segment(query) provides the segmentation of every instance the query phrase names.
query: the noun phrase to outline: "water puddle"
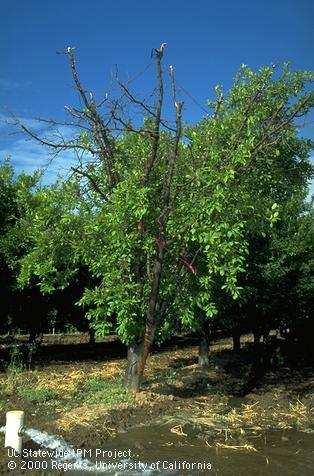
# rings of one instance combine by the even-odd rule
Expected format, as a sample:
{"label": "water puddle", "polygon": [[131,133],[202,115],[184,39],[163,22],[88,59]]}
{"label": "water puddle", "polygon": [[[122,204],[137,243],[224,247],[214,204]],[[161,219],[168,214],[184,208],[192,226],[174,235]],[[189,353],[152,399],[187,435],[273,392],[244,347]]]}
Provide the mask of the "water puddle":
{"label": "water puddle", "polygon": [[[156,474],[155,470],[149,463],[129,458],[119,459],[121,453],[131,456],[131,450],[126,451],[95,448],[84,449],[76,448],[68,443],[60,436],[53,435],[43,431],[30,428],[24,430],[24,435],[29,438],[23,446],[22,458],[26,463],[20,465],[21,469],[27,470],[36,469],[41,469],[48,470],[50,475],[54,470],[60,474],[60,470],[66,472],[70,472],[72,476],[77,474],[81,476],[95,474],[117,476],[129,475],[130,476],[138,476],[139,474],[147,476]],[[14,450],[8,449],[8,455],[11,459],[16,457]],[[162,473],[168,475],[174,475],[173,471]],[[0,431],[5,432],[5,427],[1,427]],[[87,454],[91,459],[83,457]],[[106,455],[109,459],[105,459]],[[32,464],[36,462],[36,466]]]}
{"label": "water puddle", "polygon": [[[199,432],[190,427],[186,428],[186,436],[172,433],[169,426],[158,425],[149,427],[135,428],[119,436],[110,442],[110,447],[124,448],[131,447],[134,455],[145,462],[165,461],[169,463],[167,468],[171,468],[171,463],[175,466],[173,474],[182,475],[242,476],[246,474],[253,476],[312,476],[314,465],[314,435],[312,431],[304,432],[292,430],[268,430],[264,432],[247,432],[246,438],[249,445],[256,449],[256,451],[248,451],[243,448],[237,449],[237,442],[229,438],[225,443],[231,448],[208,447],[200,437]],[[193,464],[200,464],[200,468],[192,470]]]}
{"label": "water puddle", "polygon": [[[134,428],[120,435],[100,447],[77,449],[66,442],[63,438],[34,429],[26,429],[23,448],[29,451],[38,451],[38,449],[46,449],[45,459],[49,461],[49,475],[62,470],[67,472],[72,476],[82,476],[94,474],[117,476],[159,475],[164,476],[198,475],[219,476],[241,476],[246,473],[252,476],[312,476],[314,465],[314,430],[303,431],[289,430],[268,430],[264,432],[246,432],[247,443],[257,451],[248,451],[243,448],[236,448],[236,443],[230,435],[225,442],[227,447],[208,446],[200,436],[199,432],[191,427],[186,428],[180,433],[171,431],[171,426],[159,424]],[[50,466],[53,460],[60,466]],[[30,455],[26,460],[35,459]],[[4,432],[4,427],[0,427],[0,432]]]}

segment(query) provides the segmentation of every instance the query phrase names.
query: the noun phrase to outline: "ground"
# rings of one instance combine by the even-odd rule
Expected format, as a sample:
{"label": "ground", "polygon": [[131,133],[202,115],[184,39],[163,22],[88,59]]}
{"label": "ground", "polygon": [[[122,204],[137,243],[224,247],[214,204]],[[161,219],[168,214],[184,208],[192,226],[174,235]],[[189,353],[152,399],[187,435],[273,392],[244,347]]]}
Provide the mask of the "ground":
{"label": "ground", "polygon": [[[0,349],[3,360],[7,359],[8,351],[15,353],[14,365],[4,365],[6,372],[0,373],[0,427],[5,425],[5,412],[14,409],[25,410],[26,426],[63,436],[68,443],[81,448],[93,446],[100,447],[118,434],[132,427],[168,423],[169,431],[185,439],[196,432],[199,439],[206,446],[235,448],[246,451],[255,451],[245,436],[268,428],[277,429],[291,428],[311,432],[314,426],[314,370],[298,347],[291,352],[286,343],[273,338],[270,344],[254,347],[251,336],[243,336],[241,352],[233,352],[230,338],[218,339],[211,346],[210,368],[201,370],[197,364],[197,340],[192,337],[180,337],[168,345],[154,351],[149,359],[141,393],[133,395],[126,394],[121,382],[126,364],[125,350],[112,339],[92,345],[87,343],[84,334],[70,337],[58,336],[47,338],[37,357],[32,370],[22,370],[22,348],[2,343]],[[0,474],[6,474],[6,455],[1,447],[0,452]],[[133,441],[134,446],[141,452],[144,443]],[[264,358],[255,359],[263,351]]]}

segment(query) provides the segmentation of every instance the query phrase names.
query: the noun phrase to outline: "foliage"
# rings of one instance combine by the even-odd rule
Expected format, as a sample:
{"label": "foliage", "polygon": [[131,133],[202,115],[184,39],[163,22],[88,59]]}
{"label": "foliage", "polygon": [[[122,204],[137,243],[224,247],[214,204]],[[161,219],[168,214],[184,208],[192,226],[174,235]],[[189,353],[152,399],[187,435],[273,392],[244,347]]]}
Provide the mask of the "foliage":
{"label": "foliage", "polygon": [[[254,73],[245,65],[240,70],[226,98],[218,85],[216,89],[216,99],[208,103],[214,112],[193,126],[181,124],[182,103],[177,100],[173,68],[170,68],[171,88],[175,114],[175,126],[171,128],[161,116],[164,90],[161,63],[165,44],[155,51],[157,70],[157,89],[155,106],[151,106],[136,99],[126,86],[118,82],[131,106],[138,105],[143,113],[142,125],[137,129],[124,114],[126,105],[115,98],[106,98],[97,105],[91,92],[89,99],[78,78],[73,49],[67,49],[74,82],[83,104],[82,108],[67,108],[81,130],[69,143],[51,143],[36,136],[23,127],[32,137],[58,151],[73,147],[79,159],[70,179],[35,194],[41,205],[28,211],[32,248],[21,260],[20,283],[29,285],[35,276],[43,293],[50,293],[57,289],[64,289],[76,275],[80,266],[87,267],[92,279],[86,285],[79,304],[85,308],[92,325],[98,334],[105,335],[114,326],[121,340],[130,346],[141,345],[143,371],[147,355],[159,329],[158,340],[169,337],[179,325],[195,330],[200,329],[205,320],[212,320],[220,310],[216,294],[222,292],[234,300],[245,299],[240,281],[249,265],[250,246],[271,234],[280,218],[284,204],[291,195],[291,186],[297,191],[312,173],[308,159],[311,143],[298,137],[295,119],[307,114],[313,106],[314,96],[307,86],[314,80],[311,72],[292,72],[287,64],[280,73],[275,67],[265,67]],[[108,103],[109,110],[107,117],[101,115],[100,108]]]}
{"label": "foliage", "polygon": [[47,402],[53,400],[57,398],[57,394],[53,391],[44,387],[35,388],[33,387],[22,387],[18,389],[18,396],[24,400],[29,401],[35,403],[40,403]]}
{"label": "foliage", "polygon": [[[0,279],[3,296],[1,303],[1,324],[2,332],[19,328],[29,330],[33,336],[52,327],[64,328],[68,321],[79,329],[85,331],[89,328],[83,312],[73,305],[81,296],[82,290],[88,281],[89,277],[86,269],[79,263],[73,267],[73,256],[68,256],[69,249],[66,244],[71,238],[71,218],[66,218],[67,204],[63,202],[58,194],[58,184],[48,187],[40,187],[39,180],[41,176],[40,172],[36,172],[32,175],[23,174],[15,175],[9,160],[5,160],[0,166],[0,179],[1,183],[0,206],[2,211],[0,228]],[[45,241],[40,247],[41,251],[45,250],[45,256],[35,255],[38,248],[34,248],[34,244],[45,232]],[[45,285],[39,287],[36,272],[37,268],[46,276]],[[56,275],[60,285],[57,290],[48,283]],[[36,270],[31,273],[31,263],[36,263]],[[75,199],[74,195],[66,194],[72,197],[72,204]],[[67,269],[70,257],[71,269]],[[55,291],[50,298],[47,293]],[[71,187],[68,182],[64,187]],[[66,285],[68,290],[62,292]],[[53,235],[57,229],[59,234]],[[37,219],[37,226],[33,226]],[[58,221],[59,227],[55,226]]]}
{"label": "foliage", "polygon": [[130,402],[134,399],[127,392],[120,379],[111,380],[107,380],[98,378],[93,378],[85,382],[83,389],[80,390],[79,398],[84,400],[84,402],[92,404],[101,403],[106,403],[111,404],[123,402]]}
{"label": "foliage", "polygon": [[291,330],[291,336],[300,338],[310,342],[310,336],[313,330],[313,320],[312,316],[314,289],[313,275],[314,269],[314,226],[313,203],[309,203],[304,200],[305,194],[300,191],[289,199],[283,208],[278,225],[274,228],[269,253],[269,259],[263,270],[264,279],[268,282],[272,290],[272,305],[278,317],[279,328]]}
{"label": "foliage", "polygon": [[14,171],[8,158],[0,164],[0,281],[2,297],[0,307],[1,320],[0,325],[3,332],[15,326],[17,321],[21,316],[19,313],[21,306],[27,298],[27,293],[18,293],[16,287],[16,275],[17,271],[16,267],[19,259],[23,254],[29,250],[29,243],[27,237],[21,230],[21,221],[24,217],[28,209],[32,206],[33,200],[33,190],[37,185],[40,175],[36,172],[31,176],[24,174],[20,174],[16,179],[14,176]]}

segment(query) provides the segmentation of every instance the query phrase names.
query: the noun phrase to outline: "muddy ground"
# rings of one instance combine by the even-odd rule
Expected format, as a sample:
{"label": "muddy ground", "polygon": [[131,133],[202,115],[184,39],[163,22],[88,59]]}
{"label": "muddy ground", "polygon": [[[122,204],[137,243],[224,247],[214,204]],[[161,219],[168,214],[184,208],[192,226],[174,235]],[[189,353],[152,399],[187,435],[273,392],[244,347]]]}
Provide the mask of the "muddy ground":
{"label": "muddy ground", "polygon": [[[274,337],[269,344],[255,348],[250,335],[243,336],[241,351],[233,352],[230,338],[218,339],[212,343],[210,368],[204,370],[197,366],[197,338],[184,336],[176,338],[169,344],[153,352],[148,362],[142,391],[133,396],[126,395],[120,383],[126,366],[125,348],[112,337],[103,342],[87,344],[87,335],[51,336],[46,338],[36,357],[32,370],[25,370],[8,368],[9,356],[14,344],[4,341],[0,342],[0,357],[3,367],[0,377],[0,427],[5,425],[5,412],[15,409],[24,410],[26,417],[25,426],[63,436],[68,443],[80,448],[101,447],[120,433],[132,427],[167,423],[169,431],[188,440],[190,430],[206,446],[218,447],[222,445],[251,450],[245,436],[247,432],[260,432],[269,429],[295,429],[311,432],[314,428],[314,370],[308,350],[296,344],[289,344]],[[0,474],[8,473],[6,451],[0,447]],[[132,441],[140,454],[146,450],[142,442]],[[32,443],[24,436],[24,444],[32,448]],[[34,470],[31,474],[49,474]]]}

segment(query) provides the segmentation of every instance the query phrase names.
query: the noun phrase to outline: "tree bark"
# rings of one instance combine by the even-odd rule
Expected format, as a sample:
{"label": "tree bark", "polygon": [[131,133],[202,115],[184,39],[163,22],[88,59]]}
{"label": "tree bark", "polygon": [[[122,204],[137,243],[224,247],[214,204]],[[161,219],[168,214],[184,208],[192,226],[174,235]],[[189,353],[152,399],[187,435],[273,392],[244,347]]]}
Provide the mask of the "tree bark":
{"label": "tree bark", "polygon": [[143,343],[139,344],[131,344],[128,346],[127,365],[124,378],[124,385],[129,391],[134,393],[139,391],[142,376],[141,365],[143,350]]}
{"label": "tree bark", "polygon": [[200,333],[199,347],[198,362],[199,367],[204,368],[208,368],[209,366],[209,328],[206,324],[204,326]]}
{"label": "tree bark", "polygon": [[146,326],[144,338],[143,343],[143,350],[141,360],[141,378],[143,374],[148,356],[150,352],[154,342],[155,335],[159,321],[158,316],[154,315],[154,320],[148,322]]}

